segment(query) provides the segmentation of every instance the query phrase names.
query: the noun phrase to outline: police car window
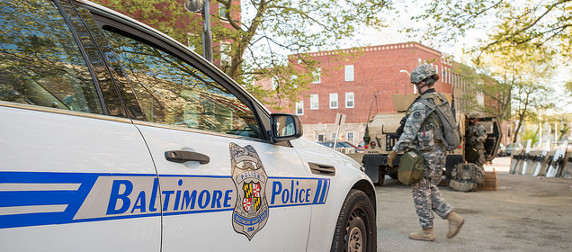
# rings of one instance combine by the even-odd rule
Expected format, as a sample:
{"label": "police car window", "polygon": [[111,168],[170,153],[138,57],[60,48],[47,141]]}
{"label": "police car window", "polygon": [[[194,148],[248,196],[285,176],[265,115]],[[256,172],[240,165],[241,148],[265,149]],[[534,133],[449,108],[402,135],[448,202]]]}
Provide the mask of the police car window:
{"label": "police car window", "polygon": [[134,85],[135,92],[142,107],[147,121],[183,127],[256,138],[263,138],[254,113],[243,103],[223,86],[191,65],[177,57],[172,55],[157,47],[113,31],[105,30],[110,42],[120,57],[122,63],[131,81]]}
{"label": "police car window", "polygon": [[103,110],[93,81],[84,59],[73,37],[71,32],[57,8],[52,1],[25,0],[21,1],[0,0],[0,100],[48,107],[101,114]]}

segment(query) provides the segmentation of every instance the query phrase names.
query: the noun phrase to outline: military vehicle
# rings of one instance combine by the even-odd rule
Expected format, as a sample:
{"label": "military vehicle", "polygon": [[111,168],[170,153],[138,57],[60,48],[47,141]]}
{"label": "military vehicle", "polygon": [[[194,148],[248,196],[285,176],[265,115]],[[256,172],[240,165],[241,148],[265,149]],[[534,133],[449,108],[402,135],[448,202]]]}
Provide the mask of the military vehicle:
{"label": "military vehicle", "polygon": [[[396,157],[393,162],[394,168],[390,167],[387,163],[387,156],[399,138],[399,136],[396,132],[400,124],[401,119],[405,116],[405,111],[417,95],[412,94],[408,95],[392,95],[393,103],[398,113],[376,113],[368,123],[364,137],[364,147],[365,151],[363,156],[362,163],[366,170],[366,174],[378,185],[383,185],[386,174],[395,180],[398,176],[397,172],[401,154]],[[447,152],[446,167],[444,174],[447,180],[450,178],[451,171],[455,164],[466,161],[465,139],[464,135],[469,126],[468,113],[457,112],[456,117],[462,137],[461,144],[458,149]],[[488,163],[496,156],[502,134],[498,118],[494,117],[479,117],[480,123],[484,125],[487,130],[488,135],[485,144],[485,158]],[[450,101],[451,97],[446,95]]]}

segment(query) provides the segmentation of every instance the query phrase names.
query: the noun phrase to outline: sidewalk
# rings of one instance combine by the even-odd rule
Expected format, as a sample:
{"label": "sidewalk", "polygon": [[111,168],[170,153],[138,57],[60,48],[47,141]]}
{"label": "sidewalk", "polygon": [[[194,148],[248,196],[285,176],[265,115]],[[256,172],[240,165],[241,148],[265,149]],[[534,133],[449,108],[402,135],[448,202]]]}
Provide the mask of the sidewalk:
{"label": "sidewalk", "polygon": [[415,241],[408,239],[408,233],[420,230],[414,207],[410,188],[392,179],[388,179],[382,187],[376,187],[377,198],[378,251],[572,251],[572,183],[572,179],[535,177],[509,174],[510,157],[495,158],[495,160],[484,168],[488,171],[495,169],[498,175],[499,191],[483,191],[466,193],[453,191],[446,187],[439,187],[443,196],[467,221],[458,236],[452,239],[446,239],[447,221],[435,216],[434,227],[436,238],[434,242]]}
{"label": "sidewalk", "polygon": [[511,158],[509,157],[499,157],[501,158],[497,158],[493,159],[492,164],[486,164],[484,165],[485,171],[492,171],[494,167],[494,169],[497,173],[504,172],[509,173],[510,167]]}

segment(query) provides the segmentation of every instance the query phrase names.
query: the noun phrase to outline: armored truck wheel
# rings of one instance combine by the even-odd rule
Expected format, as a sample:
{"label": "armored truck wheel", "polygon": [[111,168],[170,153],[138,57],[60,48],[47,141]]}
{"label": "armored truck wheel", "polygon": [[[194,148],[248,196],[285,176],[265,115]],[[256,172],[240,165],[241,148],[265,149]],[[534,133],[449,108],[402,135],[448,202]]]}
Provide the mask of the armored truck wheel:
{"label": "armored truck wheel", "polygon": [[389,176],[393,179],[398,179],[398,172],[396,171],[397,172],[390,173]]}
{"label": "armored truck wheel", "polygon": [[384,184],[385,176],[386,175],[383,169],[380,169],[379,171],[379,175],[377,183],[375,183],[376,185],[381,186]]}

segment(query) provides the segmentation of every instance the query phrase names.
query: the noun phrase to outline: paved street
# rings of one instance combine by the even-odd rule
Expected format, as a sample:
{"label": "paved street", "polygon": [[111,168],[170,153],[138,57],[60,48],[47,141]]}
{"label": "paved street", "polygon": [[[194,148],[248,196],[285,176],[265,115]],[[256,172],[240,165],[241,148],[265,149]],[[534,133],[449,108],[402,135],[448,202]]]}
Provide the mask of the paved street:
{"label": "paved street", "polygon": [[414,207],[410,188],[388,177],[383,187],[377,187],[378,203],[378,251],[572,251],[572,190],[572,179],[535,177],[509,174],[510,157],[495,158],[492,164],[484,168],[488,171],[495,169],[498,174],[499,191],[483,191],[466,193],[453,191],[446,187],[440,188],[443,195],[456,209],[458,213],[466,218],[466,223],[458,236],[452,239],[446,239],[447,222],[436,216],[434,226],[436,237],[434,242],[413,241],[407,238],[409,233],[420,229]]}

